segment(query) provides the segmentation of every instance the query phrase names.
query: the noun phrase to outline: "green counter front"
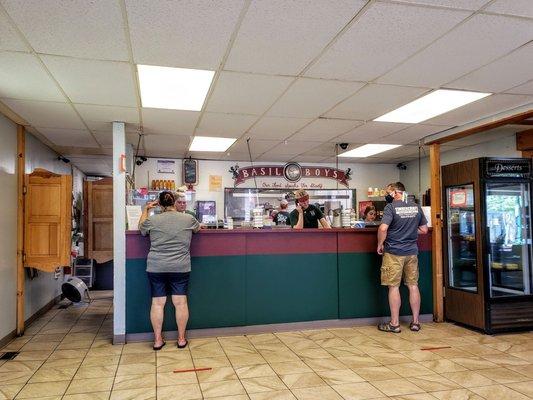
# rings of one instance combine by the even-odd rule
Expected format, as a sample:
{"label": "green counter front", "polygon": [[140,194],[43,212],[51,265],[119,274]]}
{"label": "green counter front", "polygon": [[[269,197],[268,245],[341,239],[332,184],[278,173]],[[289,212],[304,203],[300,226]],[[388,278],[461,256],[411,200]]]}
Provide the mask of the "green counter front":
{"label": "green counter front", "polygon": [[[190,319],[187,329],[214,328],[325,320],[378,317],[388,316],[387,289],[380,286],[380,258],[376,253],[376,229],[253,230],[203,230],[193,236],[191,247],[192,269],[189,290]],[[136,232],[127,232],[126,241],[126,334],[152,332],[149,317],[151,298],[145,270],[150,240]],[[432,314],[431,234],[419,236],[420,289],[422,296],[421,314]],[[164,331],[176,331],[173,305],[168,300],[165,310]],[[410,314],[406,289],[402,287],[402,315]]]}

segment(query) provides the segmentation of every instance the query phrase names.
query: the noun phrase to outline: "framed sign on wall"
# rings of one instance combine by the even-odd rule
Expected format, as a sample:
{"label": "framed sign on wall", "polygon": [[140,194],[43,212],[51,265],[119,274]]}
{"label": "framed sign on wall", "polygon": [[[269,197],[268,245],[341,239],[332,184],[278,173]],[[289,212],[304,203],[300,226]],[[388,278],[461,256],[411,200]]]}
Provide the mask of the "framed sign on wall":
{"label": "framed sign on wall", "polygon": [[183,183],[189,185],[196,185],[198,182],[198,164],[197,160],[189,159],[183,160]]}

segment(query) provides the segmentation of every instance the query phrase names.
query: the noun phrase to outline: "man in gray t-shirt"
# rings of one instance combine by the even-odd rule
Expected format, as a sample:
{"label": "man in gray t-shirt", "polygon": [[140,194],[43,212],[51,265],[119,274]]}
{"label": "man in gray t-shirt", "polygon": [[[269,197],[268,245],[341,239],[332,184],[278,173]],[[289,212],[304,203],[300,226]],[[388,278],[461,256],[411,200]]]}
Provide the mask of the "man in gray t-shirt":
{"label": "man in gray t-shirt", "polygon": [[383,331],[397,333],[401,331],[399,321],[399,311],[401,304],[401,299],[399,288],[403,274],[404,284],[409,288],[409,296],[413,319],[410,325],[412,331],[420,330],[419,316],[420,304],[420,294],[418,286],[418,248],[417,243],[418,233],[428,233],[427,221],[419,205],[405,200],[405,186],[400,182],[388,184],[386,199],[388,203],[385,208],[382,223],[378,229],[378,240],[377,253],[383,256],[381,271],[381,284],[388,287],[388,295],[391,314],[391,322],[384,324],[379,324],[377,328]]}

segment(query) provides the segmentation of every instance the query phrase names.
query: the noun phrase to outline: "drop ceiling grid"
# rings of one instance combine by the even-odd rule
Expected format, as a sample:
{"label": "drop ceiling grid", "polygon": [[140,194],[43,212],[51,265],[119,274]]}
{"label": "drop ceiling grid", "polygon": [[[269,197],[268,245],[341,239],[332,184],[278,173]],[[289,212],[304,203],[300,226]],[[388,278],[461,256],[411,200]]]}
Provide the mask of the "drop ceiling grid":
{"label": "drop ceiling grid", "polygon": [[[192,135],[194,133],[190,129],[191,120],[194,120],[194,118],[186,117],[185,121],[181,121],[182,116],[178,117],[177,116],[171,117],[168,114],[167,117],[162,119],[163,120],[155,119],[149,120],[149,123],[144,125],[147,125],[147,131],[151,133],[179,134],[181,134],[184,136],[188,135]],[[339,37],[337,43],[341,41],[356,27],[363,22],[370,12],[375,12],[378,8],[393,7],[391,9],[399,7],[406,7],[412,10],[416,10],[422,14],[428,15],[437,11],[442,14],[446,14],[448,16],[452,15],[456,16],[460,14],[468,15],[469,14],[462,11],[446,9],[441,8],[439,9],[430,6],[426,7],[425,6],[421,7],[419,5],[413,6],[415,5],[396,4],[392,3],[381,3],[377,2],[369,8],[365,14],[363,14],[349,30]],[[296,116],[300,112],[307,112],[308,110],[304,108],[298,110],[299,103],[298,102],[298,94],[291,100],[293,86],[295,91],[299,88],[295,85],[290,87],[285,93],[286,87],[280,92],[284,95],[277,96],[279,97],[274,96],[274,102],[265,106],[267,111],[271,106],[270,112],[267,114],[277,113],[276,109],[278,107],[283,110],[284,109],[289,109],[293,106],[296,110],[293,115],[290,110],[291,115]],[[83,103],[90,100],[86,99],[83,99],[73,106],[76,114],[77,112],[81,118],[83,122],[81,127],[78,126],[79,129],[88,128],[96,134],[95,136],[101,137],[99,133],[98,136],[96,133],[102,129],[104,129],[108,126],[110,126],[109,121],[106,126],[105,121],[89,120],[89,117],[84,112],[80,111],[83,107],[91,107]],[[81,54],[75,54],[71,52],[69,53],[72,49],[72,45],[66,42],[69,41],[65,39],[65,42],[58,43],[58,45],[61,49],[58,54],[61,54],[61,51],[65,52],[65,55],[77,57],[83,57],[96,58],[100,60],[105,59],[105,56],[102,56],[105,52],[106,49],[98,48],[102,53],[99,55],[94,55],[94,53],[89,54],[85,53]],[[12,11],[15,15],[16,18],[12,18],[19,21],[29,17],[28,16],[26,10],[21,10],[18,6],[16,1],[10,0],[0,0],[0,1],[6,8],[10,8],[16,11]],[[137,2],[127,0],[126,7],[128,17],[130,20],[135,13],[139,11],[131,12],[132,7],[135,8],[142,8],[143,6],[141,2]],[[237,102],[246,103],[246,101],[249,103],[260,97],[260,93],[255,92],[253,89],[248,92],[248,96],[243,95]],[[236,47],[239,42],[240,35],[244,33],[241,32],[245,32],[245,28],[247,23],[247,18],[252,15],[252,10],[249,10],[249,14],[247,14],[244,22],[242,28],[237,35],[237,39],[234,44],[232,48],[227,51],[229,51],[230,59],[233,55],[233,51]],[[62,88],[66,93],[70,98],[74,90],[75,89],[65,87],[66,85],[62,81],[66,79],[61,78],[62,79],[57,79],[60,83]],[[132,124],[139,123],[138,119],[132,118],[129,108],[128,111],[125,108],[123,114],[128,116],[128,120],[125,121]],[[234,7],[235,14],[238,15],[239,11],[242,7],[243,2],[239,1],[233,1],[230,8]],[[305,138],[305,127],[299,132],[289,139],[299,139]],[[205,11],[208,7],[204,1],[202,7],[192,10],[200,14]],[[53,36],[57,36],[59,32],[64,32],[66,28],[63,26],[59,26],[56,31],[49,33]],[[326,81],[321,81],[317,81],[322,83],[320,84],[325,86],[329,85],[336,85],[337,81],[328,80]],[[236,22],[236,17],[228,11],[223,18],[227,18],[229,20],[233,18]],[[269,78],[283,78],[289,80],[289,84],[294,81],[294,78],[283,76],[285,77],[279,77],[266,77]],[[114,10],[110,13],[113,15],[120,15],[117,18],[121,18],[120,13],[120,8],[118,8],[118,11]],[[202,125],[201,120],[200,122],[198,118],[195,121],[199,129]],[[120,115],[120,109],[113,110],[113,115]],[[71,12],[68,10],[61,9],[63,10],[59,10],[59,14],[66,13]],[[19,25],[19,22],[16,24],[24,30],[24,24],[28,22],[25,21]],[[350,7],[349,2],[344,2],[342,6]],[[213,94],[215,94],[218,88],[217,84],[213,89]],[[310,120],[311,124],[317,123],[321,120]],[[59,78],[57,71],[52,71],[55,77]],[[72,124],[71,115],[66,119],[69,120],[68,124]],[[211,122],[210,130],[217,130]],[[76,37],[70,37],[74,41],[71,43],[75,43],[75,40],[80,40]],[[134,66],[131,62],[134,60],[129,60],[130,64],[130,68],[134,68]],[[366,118],[356,118],[358,119],[363,119],[367,120],[373,118],[369,116]],[[160,9],[153,11],[156,14],[161,13]],[[129,26],[130,30],[130,34],[133,40],[133,36],[131,33],[133,27]],[[32,41],[33,39],[34,31],[29,35]],[[453,18],[449,17],[450,21],[442,22],[442,24],[449,23]],[[320,140],[327,140],[331,138],[321,137]],[[84,9],[85,5],[80,3],[79,7]],[[230,111],[233,112],[242,113],[242,110],[238,109],[237,111]],[[8,28],[7,29],[11,32],[13,29],[7,24]],[[42,28],[38,26],[33,29],[35,31]],[[0,48],[2,48],[3,43],[1,38],[0,41]],[[29,111],[30,107],[26,107],[26,115]],[[443,0],[438,3],[451,3]],[[252,74],[254,78],[262,75]],[[228,130],[231,129],[232,124],[228,124]],[[84,60],[90,63],[95,61],[94,60]],[[3,15],[0,9],[0,21]],[[135,83],[134,86],[134,91],[138,90]],[[134,106],[130,109],[135,109],[136,104],[130,104]],[[42,115],[38,115],[38,119],[42,119]],[[327,56],[328,52],[327,50],[323,57]],[[77,62],[83,63],[83,60],[77,60]],[[47,56],[48,55],[43,55],[43,61]],[[32,4],[36,2],[36,0],[31,0]],[[90,33],[88,32],[82,32],[85,35]],[[289,56],[286,60],[292,61]],[[204,41],[205,37],[198,39]],[[82,25],[81,30],[86,29]],[[257,71],[250,71],[253,72],[262,72],[259,70]],[[337,44],[333,43],[332,48]],[[441,21],[447,19],[443,17]],[[107,24],[103,20],[102,24]],[[2,28],[0,28],[0,32],[3,32]],[[127,56],[124,61],[128,61]],[[347,82],[342,82],[342,84],[347,84]],[[355,9],[359,8],[352,5]],[[128,23],[132,24],[131,19]],[[89,69],[84,66],[83,69]],[[522,22],[527,20],[521,19]],[[297,26],[295,23],[294,30]],[[222,23],[226,23],[225,19]],[[284,59],[284,57],[280,57],[280,59]],[[68,73],[72,71],[64,71]],[[286,106],[284,106],[284,102],[286,102]],[[332,15],[335,12],[331,11]],[[10,41],[14,40],[11,37]],[[209,125],[209,119],[208,121],[207,126]],[[424,9],[423,12],[419,10]],[[95,13],[99,12],[97,9]],[[227,46],[227,39],[225,44]],[[125,95],[121,97],[128,97]],[[258,115],[259,113],[261,111],[257,111]],[[107,28],[111,29],[108,25]],[[108,58],[111,59],[117,59],[115,58]],[[226,11],[220,11],[224,13]],[[135,20],[135,16],[132,18]],[[420,19],[420,16],[416,17]],[[513,20],[519,20],[514,18]],[[53,25],[51,28],[55,28]],[[109,33],[109,30],[105,31]],[[211,33],[205,33],[208,35]],[[295,52],[295,58],[297,55]],[[515,90],[521,90],[520,88]],[[263,112],[266,110],[263,108]],[[317,110],[316,113],[320,113]],[[373,112],[377,114],[377,111]],[[405,90],[410,90],[408,89],[406,88]],[[142,111],[138,109],[139,112]],[[303,114],[299,116],[304,116]],[[345,131],[340,133],[345,133]],[[249,37],[246,39],[249,40]],[[226,72],[221,73],[225,74]],[[209,106],[209,103],[206,105]],[[353,115],[352,118],[355,118]],[[353,122],[360,123],[355,121]],[[506,10],[502,10],[506,12]],[[371,115],[369,111],[369,115]],[[191,2],[194,3],[198,2]],[[144,109],[143,114],[144,116]],[[206,28],[209,29],[209,27]],[[517,102],[520,103],[520,101]],[[150,114],[150,112],[147,113]],[[225,129],[225,128],[220,131]]]}

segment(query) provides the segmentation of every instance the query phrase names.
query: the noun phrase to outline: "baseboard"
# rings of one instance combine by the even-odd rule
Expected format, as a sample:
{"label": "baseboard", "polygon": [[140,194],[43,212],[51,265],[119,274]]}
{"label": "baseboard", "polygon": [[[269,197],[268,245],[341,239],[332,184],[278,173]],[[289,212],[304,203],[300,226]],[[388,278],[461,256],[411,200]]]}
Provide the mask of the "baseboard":
{"label": "baseboard", "polygon": [[114,335],[113,338],[113,344],[125,344],[126,342],[126,336],[125,334],[122,334],[118,335]]}
{"label": "baseboard", "polygon": [[[373,318],[360,318],[352,319],[311,321],[290,323],[243,326],[220,328],[196,329],[187,331],[187,338],[196,338],[256,334],[279,332],[287,331],[349,327],[371,325],[386,321],[388,317],[377,317]],[[153,332],[147,332],[145,333],[136,333],[116,336],[125,336],[125,342],[136,342],[149,341],[153,340]],[[165,338],[172,340],[177,339],[177,331],[164,331]],[[419,317],[420,321],[424,323],[433,321],[433,314],[424,314]],[[411,321],[412,316],[402,316],[399,321],[406,322]]]}
{"label": "baseboard", "polygon": [[[24,323],[25,328],[27,327],[38,318],[43,315],[51,309],[56,304],[62,299],[62,294],[53,299],[31,316],[25,320],[25,325]],[[0,348],[4,347],[8,343],[16,337],[17,338],[16,329],[0,339]]]}

